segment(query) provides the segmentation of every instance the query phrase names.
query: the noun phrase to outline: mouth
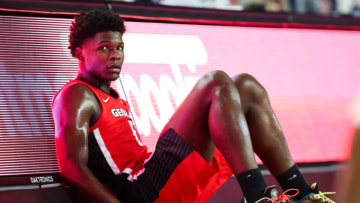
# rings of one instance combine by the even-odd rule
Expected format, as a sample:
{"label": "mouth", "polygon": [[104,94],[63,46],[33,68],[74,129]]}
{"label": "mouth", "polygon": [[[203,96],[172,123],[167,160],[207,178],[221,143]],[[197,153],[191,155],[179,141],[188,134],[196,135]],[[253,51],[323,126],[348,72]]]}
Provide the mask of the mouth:
{"label": "mouth", "polygon": [[108,67],[108,70],[112,72],[120,72],[121,70],[121,66],[117,65],[112,65]]}

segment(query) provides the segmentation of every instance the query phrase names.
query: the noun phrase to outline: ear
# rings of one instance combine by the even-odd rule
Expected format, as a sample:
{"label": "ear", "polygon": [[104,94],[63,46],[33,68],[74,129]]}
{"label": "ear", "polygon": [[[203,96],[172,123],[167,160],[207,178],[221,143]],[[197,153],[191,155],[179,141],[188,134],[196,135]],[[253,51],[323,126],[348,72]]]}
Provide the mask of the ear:
{"label": "ear", "polygon": [[79,47],[78,46],[75,50],[75,55],[77,59],[83,62],[84,60],[84,58],[83,49]]}

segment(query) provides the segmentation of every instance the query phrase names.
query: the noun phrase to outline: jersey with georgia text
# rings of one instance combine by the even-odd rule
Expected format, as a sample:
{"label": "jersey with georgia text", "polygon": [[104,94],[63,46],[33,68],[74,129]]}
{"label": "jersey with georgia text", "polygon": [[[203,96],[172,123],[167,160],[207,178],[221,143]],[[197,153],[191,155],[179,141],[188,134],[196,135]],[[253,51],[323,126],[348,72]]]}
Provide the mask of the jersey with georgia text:
{"label": "jersey with georgia text", "polygon": [[113,175],[128,174],[127,179],[132,181],[138,177],[143,171],[144,163],[146,159],[148,159],[151,153],[147,151],[147,147],[143,145],[139,135],[129,114],[129,105],[125,100],[121,99],[118,93],[114,89],[110,89],[111,95],[87,83],[79,80],[72,80],[63,87],[63,89],[75,83],[80,83],[85,85],[90,88],[97,98],[98,102],[101,107],[101,114],[98,120],[90,127],[89,131],[88,150],[89,148],[88,166],[96,176],[109,177],[113,176]]}

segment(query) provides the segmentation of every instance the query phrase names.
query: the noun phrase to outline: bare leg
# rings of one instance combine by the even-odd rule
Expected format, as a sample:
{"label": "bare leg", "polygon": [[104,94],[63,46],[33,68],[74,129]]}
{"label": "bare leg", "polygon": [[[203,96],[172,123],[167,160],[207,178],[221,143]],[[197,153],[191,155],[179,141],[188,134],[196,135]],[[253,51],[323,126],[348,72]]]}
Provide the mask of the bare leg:
{"label": "bare leg", "polygon": [[241,100],[250,132],[253,146],[255,152],[274,176],[278,176],[294,165],[294,163],[289,152],[282,130],[272,108],[266,91],[255,78],[247,74],[242,74],[234,77],[233,79],[238,89],[241,96]]}
{"label": "bare leg", "polygon": [[247,170],[257,168],[248,128],[243,111],[238,91],[231,78],[221,71],[214,71],[202,77],[177,110],[166,126],[174,129],[179,135],[197,151],[208,161],[213,160],[214,143],[227,161],[234,174],[238,174]]}

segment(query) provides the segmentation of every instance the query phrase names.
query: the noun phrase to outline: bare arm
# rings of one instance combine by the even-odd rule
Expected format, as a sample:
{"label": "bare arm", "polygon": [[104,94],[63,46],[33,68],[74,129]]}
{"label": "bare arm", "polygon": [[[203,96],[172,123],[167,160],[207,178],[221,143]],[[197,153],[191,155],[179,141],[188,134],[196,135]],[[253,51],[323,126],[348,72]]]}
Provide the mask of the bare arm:
{"label": "bare arm", "polygon": [[56,134],[56,143],[57,153],[61,176],[65,179],[64,180],[82,194],[82,197],[86,198],[86,202],[119,203],[120,201],[107,191],[103,185],[94,175],[87,166],[88,158],[88,136],[90,123],[99,115],[100,107],[95,97],[89,88],[80,84],[75,84],[64,89],[57,97],[53,105],[53,114],[55,122]]}

